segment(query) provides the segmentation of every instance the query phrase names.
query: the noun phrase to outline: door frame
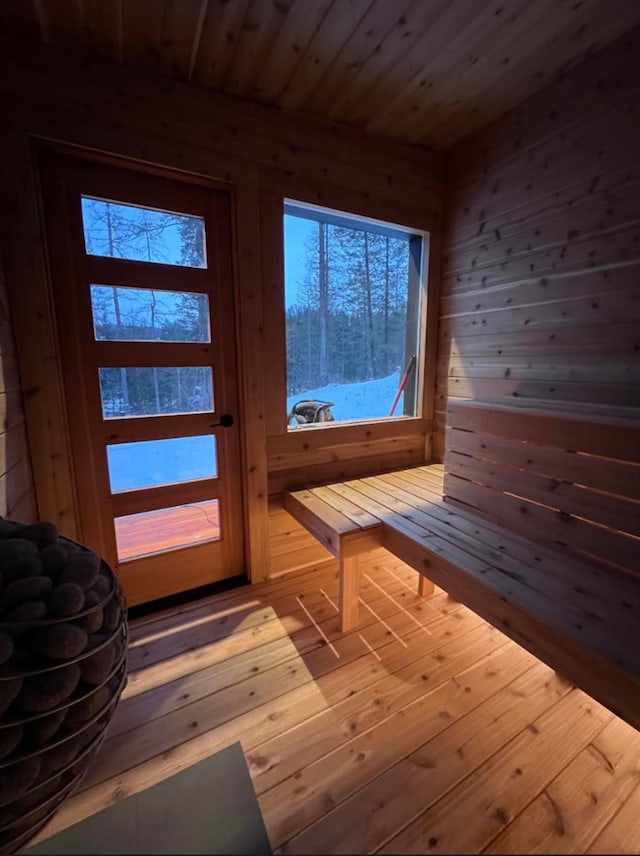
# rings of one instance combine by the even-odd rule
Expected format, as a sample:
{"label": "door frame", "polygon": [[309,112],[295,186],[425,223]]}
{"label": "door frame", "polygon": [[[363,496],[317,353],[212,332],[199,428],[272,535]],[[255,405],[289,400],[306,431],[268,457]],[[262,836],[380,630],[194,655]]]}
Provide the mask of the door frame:
{"label": "door frame", "polygon": [[[58,390],[65,429],[66,462],[73,491],[75,535],[79,535],[81,525],[80,516],[81,505],[76,488],[77,483],[72,450],[70,419],[64,384],[60,348],[60,324],[55,311],[55,300],[46,230],[43,174],[51,160],[66,158],[76,162],[131,171],[132,175],[149,176],[224,194],[228,204],[228,221],[230,294],[229,299],[233,317],[233,337],[237,378],[235,384],[236,392],[235,413],[239,428],[240,476],[239,490],[242,510],[241,530],[245,574],[252,582],[265,577],[266,569],[262,561],[256,568],[255,549],[251,555],[251,517],[248,513],[247,484],[247,441],[251,442],[251,427],[246,418],[246,396],[244,392],[244,381],[242,325],[242,299],[237,297],[239,277],[237,223],[237,186],[233,183],[136,160],[114,154],[85,149],[71,144],[41,139],[31,139],[31,150],[38,210],[38,223],[42,240],[49,313],[57,348],[56,359]],[[198,564],[205,561],[203,549],[201,558],[197,546],[172,550],[168,553],[149,556],[149,570],[153,572],[156,559],[178,554],[184,549],[189,550]],[[38,482],[35,478],[36,499],[38,497]],[[182,485],[175,485],[176,490],[180,491]]]}

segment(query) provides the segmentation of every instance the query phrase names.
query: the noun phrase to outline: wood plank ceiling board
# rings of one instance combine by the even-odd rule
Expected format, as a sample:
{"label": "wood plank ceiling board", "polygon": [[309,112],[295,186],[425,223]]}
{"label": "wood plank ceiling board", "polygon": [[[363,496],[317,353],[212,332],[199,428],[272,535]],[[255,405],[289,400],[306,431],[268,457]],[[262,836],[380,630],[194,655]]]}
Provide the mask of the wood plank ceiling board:
{"label": "wood plank ceiling board", "polygon": [[222,84],[230,64],[249,5],[249,0],[236,0],[223,4],[217,1],[209,3],[205,16],[194,66],[192,82],[216,89],[222,89]]}
{"label": "wood plank ceiling board", "polygon": [[255,88],[271,46],[282,26],[290,9],[291,0],[278,0],[278,2],[264,2],[264,0],[251,0],[223,86],[227,92],[240,96],[249,96]]}
{"label": "wood plank ceiling board", "polygon": [[404,5],[391,4],[386,0],[374,0],[366,15],[361,19],[358,25],[340,50],[307,100],[307,108],[312,112],[319,114],[327,114],[337,93],[353,73],[363,66],[372,54],[380,50],[379,45],[393,27],[398,27],[405,18],[403,14]]}
{"label": "wood plank ceiling board", "polygon": [[445,150],[486,125],[623,34],[640,25],[640,4],[635,0],[538,0],[534,3],[515,0],[404,0],[401,4],[381,0],[113,0],[5,0],[0,6],[0,30],[13,38],[46,43],[83,55],[97,53],[128,66],[269,104],[286,111],[351,124],[379,134]]}
{"label": "wood plank ceiling board", "polygon": [[[409,136],[418,140],[427,130],[431,134],[451,117],[461,112],[465,117],[469,111],[468,105],[472,94],[484,80],[485,76],[492,76],[491,97],[511,79],[510,66],[514,54],[520,60],[529,55],[534,55],[544,41],[548,31],[556,32],[558,24],[552,13],[556,6],[556,0],[538,0],[538,2],[520,4],[506,16],[499,5],[487,22],[489,30],[483,31],[482,26],[463,33],[462,38],[467,40],[467,53],[466,62],[453,64],[443,64],[439,56],[437,66],[430,71],[430,78],[437,89],[437,101],[419,105],[410,118]],[[487,31],[491,31],[491,39],[486,36]]]}
{"label": "wood plank ceiling board", "polygon": [[[497,3],[480,4],[471,0],[457,0],[447,11],[392,71],[384,82],[386,89],[385,98],[376,100],[376,111],[372,118],[365,120],[362,107],[358,116],[370,131],[378,131],[390,123],[394,125],[394,135],[398,133],[395,126],[401,127],[403,136],[414,126],[414,114],[422,113],[438,101],[439,85],[464,62],[473,62],[473,48],[479,44],[489,44],[494,34],[499,33],[505,10]],[[512,14],[506,20],[520,13],[525,7],[525,0],[511,0]]]}
{"label": "wood plank ceiling board", "polygon": [[[92,2],[83,4],[83,25],[86,36],[88,49],[92,52],[121,63],[123,59],[123,0],[92,0]],[[38,1],[43,5],[43,0]]]}
{"label": "wood plank ceiling board", "polygon": [[164,67],[175,77],[181,80],[189,81],[192,77],[195,60],[199,47],[206,13],[208,5],[208,0],[169,0],[166,6],[162,34],[161,49],[164,59]]}
{"label": "wood plank ceiling board", "polygon": [[137,1],[124,3],[124,63],[133,67],[148,70],[153,73],[170,74],[170,66],[166,59],[166,54],[163,48],[163,32],[166,26],[165,22],[169,4],[168,0],[135,0]]}
{"label": "wood plank ceiling board", "polygon": [[305,53],[301,57],[299,62],[284,88],[279,100],[281,107],[290,110],[303,109],[308,96],[348,39],[372,5],[372,0],[335,0],[332,4]]}
{"label": "wood plank ceiling board", "polygon": [[[581,60],[588,58],[637,23],[637,8],[630,7],[613,16],[607,14],[604,4],[598,0],[586,0],[581,4],[573,4],[568,7],[553,3],[546,17],[538,19],[534,27],[524,29],[518,42],[510,41],[499,46],[498,60],[481,75],[460,81],[459,90],[464,100],[455,111],[451,111],[444,121],[431,129],[433,141],[457,139],[471,117],[481,127],[514,105],[513,92],[520,91],[522,101],[531,94],[549,84],[553,78],[564,74]],[[495,80],[500,74],[502,64],[508,85],[495,84]],[[561,21],[553,15],[557,7],[565,12]],[[535,3],[535,9],[543,8],[543,3]]]}
{"label": "wood plank ceiling board", "polygon": [[452,0],[431,0],[430,4],[422,0],[415,0],[410,7],[398,17],[396,24],[382,41],[378,43],[371,54],[361,67],[349,75],[349,80],[340,82],[338,91],[334,93],[328,114],[334,120],[348,120],[351,113],[366,96],[369,89],[374,89],[385,77],[396,63],[398,57],[411,49],[425,31],[429,30],[451,5]]}
{"label": "wood plank ceiling board", "polygon": [[260,71],[260,75],[254,87],[254,97],[271,103],[281,93],[324,18],[334,0],[318,0],[311,4],[306,0],[293,0],[290,9],[275,38]]}

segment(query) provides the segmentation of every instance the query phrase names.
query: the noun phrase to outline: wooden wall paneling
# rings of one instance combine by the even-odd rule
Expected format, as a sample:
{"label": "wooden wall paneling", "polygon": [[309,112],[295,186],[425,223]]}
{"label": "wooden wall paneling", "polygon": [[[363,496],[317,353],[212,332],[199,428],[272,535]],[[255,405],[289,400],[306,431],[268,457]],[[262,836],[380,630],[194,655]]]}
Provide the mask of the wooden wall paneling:
{"label": "wooden wall paneling", "polygon": [[630,35],[566,75],[451,154],[444,243],[441,310],[436,388],[437,453],[442,456],[444,413],[447,397],[542,399],[563,402],[612,404],[638,409],[640,405],[637,378],[640,367],[638,332],[640,300],[637,284],[640,261],[638,224],[640,217],[637,164],[640,75],[637,34]]}
{"label": "wooden wall paneling", "polygon": [[[466,214],[462,215],[462,209],[455,209],[466,221],[458,226],[449,223],[448,230],[455,234],[456,242],[449,244],[446,263],[453,268],[465,254],[488,250],[491,237],[500,240],[515,239],[539,229],[545,237],[556,229],[561,222],[590,216],[613,198],[618,208],[621,201],[625,205],[627,197],[637,185],[640,174],[635,163],[624,163],[626,146],[612,153],[610,165],[607,159],[591,160],[591,170],[588,162],[585,169],[569,165],[561,180],[557,176],[540,177],[536,184],[536,192],[532,193],[532,186],[528,178],[521,179],[522,193],[514,192],[515,208],[510,210],[509,204],[497,206],[487,205],[486,196],[482,208],[482,197],[479,198],[479,210],[472,213],[474,204],[465,207]],[[492,233],[484,234],[486,219],[492,215]],[[610,214],[617,216],[615,209]]]}
{"label": "wooden wall paneling", "polygon": [[337,562],[325,547],[295,520],[284,508],[280,498],[272,498],[269,503],[269,579],[283,574],[311,567],[335,567],[337,572]]}
{"label": "wooden wall paneling", "polygon": [[260,215],[262,250],[262,271],[264,294],[264,315],[265,345],[264,360],[265,384],[268,391],[265,408],[266,433],[268,437],[287,434],[287,404],[286,385],[282,382],[286,375],[286,337],[284,281],[284,238],[283,225],[284,209],[282,196],[273,192],[260,191]]}
{"label": "wooden wall paneling", "polygon": [[[428,212],[398,199],[389,199],[369,191],[354,190],[339,183],[319,182],[288,170],[269,170],[260,170],[260,180],[261,186],[284,197],[305,203],[315,204],[358,216],[371,217],[402,226],[436,232],[440,227],[441,215],[436,205]],[[378,174],[376,180],[382,179]]]}
{"label": "wooden wall paneling", "polygon": [[630,407],[638,407],[640,403],[640,391],[635,383],[613,383],[610,379],[601,384],[578,382],[560,382],[546,378],[538,380],[497,379],[489,378],[448,378],[447,386],[440,386],[436,396],[439,407],[445,403],[447,393],[453,397],[474,397],[487,399],[504,398],[534,399],[545,398],[551,401],[592,402]]}
{"label": "wooden wall paneling", "polygon": [[[489,181],[497,164],[522,162],[522,157],[531,153],[545,142],[580,126],[587,115],[597,120],[593,105],[599,101],[602,105],[614,104],[637,89],[638,46],[640,42],[640,28],[636,27],[605,48],[600,54],[566,75],[559,74],[553,84],[525,100],[479,134],[471,136],[457,145],[448,156],[451,169],[450,175],[453,186],[461,186],[484,177]],[[551,90],[553,103],[549,104]]]}
{"label": "wooden wall paneling", "polygon": [[382,421],[332,425],[327,423],[310,428],[297,428],[285,434],[269,438],[268,453],[273,465],[278,466],[289,455],[297,456],[300,460],[306,453],[312,455],[317,452],[322,452],[337,446],[356,444],[361,446],[395,438],[422,436],[432,428],[431,423],[427,420],[405,417],[399,417]]}
{"label": "wooden wall paneling", "polygon": [[[557,326],[569,325],[573,327],[598,324],[607,325],[637,320],[640,309],[640,296],[637,287],[626,289],[602,291],[590,294],[587,287],[585,296],[568,299],[553,299],[552,293],[545,302],[513,307],[507,306],[500,310],[483,311],[480,305],[474,313],[454,316],[446,321],[457,336],[473,335],[478,329],[487,335],[508,333],[527,327],[532,330],[541,327],[551,331]],[[634,229],[630,234],[628,245],[632,245],[634,235],[640,238],[640,233]]]}
{"label": "wooden wall paneling", "polygon": [[[395,470],[408,468],[424,464],[425,452],[425,436],[417,436],[408,448],[402,448],[380,455],[373,455],[366,457],[352,457],[347,460],[339,460],[306,466],[302,471],[299,467],[295,470],[273,471],[269,473],[269,491],[271,495],[278,495],[286,490],[324,485],[330,482],[336,482],[384,473]],[[355,448],[353,454],[358,454]]]}
{"label": "wooden wall paneling", "polygon": [[[292,450],[293,442],[286,453],[268,454],[269,469],[270,473],[290,471],[292,475],[303,478],[308,467],[320,464],[348,461],[353,458],[392,456],[394,452],[415,450],[424,445],[424,435],[415,428],[413,433],[403,436],[391,436],[373,441],[352,444],[338,443],[332,439],[331,432],[326,435],[326,445],[314,450],[306,448],[302,451]],[[295,434],[304,433],[309,434],[313,429],[297,428]],[[298,436],[285,439],[298,440]]]}
{"label": "wooden wall paneling", "polygon": [[256,582],[266,578],[268,571],[268,507],[266,433],[266,419],[267,395],[264,364],[265,342],[260,230],[260,197],[256,184],[238,184],[236,191],[236,233],[237,249],[236,264],[238,288],[241,383],[240,388],[244,463],[243,472],[245,519],[245,533],[251,580]]}
{"label": "wooden wall paneling", "polygon": [[[169,168],[221,179],[236,186],[237,262],[237,299],[241,317],[239,336],[244,388],[241,417],[247,445],[245,498],[249,530],[248,554],[257,579],[268,572],[267,490],[282,491],[286,470],[277,470],[267,482],[266,451],[267,419],[276,414],[267,431],[282,437],[285,398],[284,373],[270,360],[284,361],[284,340],[274,345],[269,339],[277,334],[272,322],[281,286],[281,228],[276,242],[267,236],[269,222],[275,224],[282,195],[388,220],[436,234],[442,217],[442,159],[413,147],[376,139],[357,130],[281,116],[271,109],[177,83],[159,81],[88,59],[79,67],[45,49],[36,56],[9,44],[0,53],[0,86],[3,106],[15,127],[13,149],[4,144],[5,166],[16,162],[32,182],[26,138],[31,134],[133,159],[143,171]],[[47,358],[50,383],[60,385],[53,331],[37,335],[25,317],[19,327],[20,353],[29,351],[27,375],[38,392],[28,416],[31,432],[44,423],[53,426],[44,446],[64,437],[65,418],[59,395],[50,385],[41,386],[39,367]],[[25,196],[12,173],[7,179],[4,218],[11,209],[8,200],[19,199],[30,204],[17,221],[12,216],[12,263],[18,270],[25,247],[36,247],[29,264],[41,271],[28,282],[33,305],[47,307],[40,324],[51,324],[35,192]],[[330,462],[326,478],[344,477],[350,453],[355,455],[353,474],[363,475],[389,467],[423,462],[427,421],[418,422],[410,440],[400,427],[395,446],[387,434],[376,454],[364,454],[355,442]],[[67,448],[45,449],[38,439],[33,465],[49,518],[58,507],[66,517],[75,513]],[[308,474],[314,481],[325,481],[320,463]],[[330,444],[341,445],[341,434],[336,432]],[[26,272],[19,270],[15,283],[21,283]],[[279,397],[281,406],[266,406]]]}
{"label": "wooden wall paneling", "polygon": [[[533,212],[539,216],[544,209],[555,214],[555,205],[564,201],[574,204],[583,199],[588,204],[593,194],[637,177],[633,152],[637,146],[638,132],[633,116],[638,116],[637,91],[614,104],[604,106],[589,119],[588,134],[580,124],[544,142],[518,159],[496,164],[484,177],[458,188],[453,183],[460,172],[450,169],[451,188],[448,194],[448,230],[451,235],[451,246],[482,244],[492,240],[497,228],[501,236],[503,229],[510,228],[517,232],[520,227],[520,220]],[[611,126],[628,125],[628,133],[622,137],[611,135]],[[620,168],[626,168],[621,176]]]}
{"label": "wooden wall paneling", "polygon": [[[586,383],[600,383],[635,384],[640,383],[640,366],[627,362],[628,355],[621,350],[609,352],[607,362],[573,365],[569,356],[563,361],[543,363],[524,359],[510,360],[508,376],[513,382],[530,380],[551,383],[571,381]],[[467,383],[473,378],[496,379],[503,379],[505,375],[504,363],[487,359],[468,358],[464,360],[451,358],[448,365],[448,372],[438,375],[438,383],[445,384],[447,377]]]}
{"label": "wooden wall paneling", "polygon": [[[561,245],[554,245],[550,250],[534,248],[527,254],[512,258],[507,248],[505,256],[500,262],[484,268],[470,265],[463,274],[455,274],[459,279],[455,287],[458,292],[472,292],[528,280],[534,277],[554,274],[588,272],[595,267],[606,268],[634,261],[634,245],[637,244],[639,228],[634,218],[616,230],[583,237],[571,236]],[[443,278],[444,291],[448,292],[452,284],[446,269]]]}
{"label": "wooden wall paneling", "polygon": [[447,261],[449,276],[462,271],[472,263],[476,266],[482,267],[494,264],[508,254],[511,258],[527,255],[530,251],[532,238],[538,238],[539,249],[550,250],[556,246],[565,244],[569,235],[574,239],[588,239],[599,232],[608,233],[623,227],[634,218],[640,184],[639,180],[628,180],[620,187],[577,199],[575,204],[567,205],[556,211],[549,211],[546,218],[540,213],[517,226],[494,228],[493,235],[496,241],[479,243],[474,246],[452,252]]}
{"label": "wooden wall paneling", "polygon": [[[140,110],[146,114],[146,125],[159,119],[149,108],[149,102],[164,102],[157,128],[165,133],[168,127],[162,121],[184,119],[189,127],[180,129],[180,133],[194,133],[193,127],[202,124],[196,133],[200,139],[206,134],[206,144],[225,143],[216,136],[223,127],[230,133],[231,146],[243,146],[247,138],[251,146],[250,159],[272,161],[275,154],[288,155],[289,160],[278,158],[281,167],[301,171],[295,156],[312,152],[324,158],[324,167],[341,163],[343,168],[341,179],[350,185],[352,174],[361,167],[385,173],[380,189],[388,188],[393,197],[397,180],[404,179],[413,189],[417,179],[425,189],[436,191],[436,197],[442,188],[443,157],[426,149],[369,135],[357,128],[334,124],[312,117],[287,115],[264,105],[243,101],[227,95],[135,73],[89,58],[82,60],[83,77],[78,79],[77,66],[54,50],[43,49],[35,53],[28,44],[0,41],[0,68],[15,72],[19,65],[21,81],[17,88],[13,80],[3,79],[1,85],[9,91],[39,93],[43,73],[47,74],[48,86],[42,95],[51,94],[55,104],[65,103],[63,93],[80,105],[84,112],[93,111],[99,116],[107,115],[105,109],[117,115],[131,105],[131,121],[141,125]],[[265,150],[267,142],[276,140],[285,145],[280,151]],[[224,116],[224,121],[218,126],[216,116]]]}
{"label": "wooden wall paneling", "polygon": [[625,293],[632,291],[637,278],[635,265],[631,264],[608,269],[595,269],[582,272],[579,278],[570,273],[522,279],[512,282],[509,288],[492,288],[490,283],[485,283],[485,289],[468,292],[452,288],[441,298],[441,317],[449,322],[454,318],[458,320],[478,312],[488,313],[495,310],[531,308],[535,313],[535,307],[558,301],[565,301],[569,304],[606,293]]}
{"label": "wooden wall paneling", "polygon": [[615,335],[615,350],[629,359],[635,360],[637,340],[637,322],[615,324],[614,329],[606,329],[597,324],[577,330],[566,327],[550,333],[544,330],[521,330],[517,332],[483,336],[479,331],[478,335],[456,338],[450,335],[452,331],[442,322],[439,340],[439,356],[446,360],[450,354],[465,360],[469,357],[488,357],[499,361],[506,357],[523,359],[540,355],[546,358],[543,362],[556,364],[559,358],[566,362],[576,355],[580,356],[580,365],[590,362],[600,362],[604,353],[607,357],[610,352],[605,350]]}
{"label": "wooden wall paneling", "polygon": [[23,522],[33,522],[37,516],[29,452],[26,439],[20,379],[16,357],[11,320],[7,299],[4,267],[0,256],[0,361],[0,515],[14,518]]}
{"label": "wooden wall paneling", "polygon": [[40,517],[55,523],[64,534],[72,538],[77,537],[76,504],[68,447],[68,435],[57,352],[57,346],[39,218],[37,195],[27,139],[16,127],[6,126],[1,140],[2,154],[0,160],[3,221],[0,229],[10,302],[16,334],[16,344],[22,381],[29,447],[34,478],[37,486],[37,504]]}
{"label": "wooden wall paneling", "polygon": [[[424,321],[422,394],[422,416],[433,424],[434,415],[436,408],[436,383],[438,332],[441,285],[441,235],[437,232],[429,236],[425,249],[428,254],[426,267],[427,285],[426,317]],[[425,434],[425,461],[429,462],[433,455],[433,428]]]}
{"label": "wooden wall paneling", "polygon": [[[53,78],[44,93],[39,90],[42,71],[25,69],[19,88],[7,81],[1,87],[17,94],[28,86],[38,100],[44,99],[57,109],[48,114],[56,125],[59,105],[85,119],[89,111],[96,126],[107,118],[127,128],[126,139],[131,139],[134,129],[144,138],[151,133],[175,141],[174,158],[184,168],[185,160],[204,173],[228,180],[233,180],[239,168],[260,164],[262,184],[285,193],[304,194],[309,201],[328,200],[341,194],[332,206],[349,208],[355,212],[434,230],[440,223],[440,176],[426,167],[422,171],[425,192],[413,203],[416,177],[415,170],[409,170],[405,178],[401,166],[398,172],[386,156],[382,155],[363,168],[360,146],[351,146],[355,157],[349,164],[333,156],[340,149],[335,140],[327,141],[327,148],[293,143],[290,135],[286,141],[270,137],[271,112],[251,124],[243,134],[233,115],[229,117],[224,109],[231,99],[227,98],[221,106],[223,119],[212,118],[218,114],[205,96],[194,97],[189,88],[173,84],[163,88],[146,80],[142,85],[122,81],[122,88],[115,86],[102,69],[96,80],[90,73],[86,82],[77,82],[68,68],[58,84],[54,65],[52,69]],[[149,110],[149,97],[161,99],[167,108],[158,114]],[[140,144],[136,154],[141,159],[149,158],[149,148]],[[185,97],[175,98],[176,86]],[[195,159],[198,152],[202,153],[201,164]],[[7,75],[12,64],[10,59],[6,67]],[[0,74],[4,64],[0,53]]]}
{"label": "wooden wall paneling", "polygon": [[337,480],[336,476],[329,477],[329,472],[349,472],[350,463],[356,460],[361,464],[369,459],[369,466],[378,470],[387,466],[402,466],[407,459],[418,464],[424,462],[425,437],[431,434],[431,421],[408,418],[371,423],[365,422],[357,424],[295,429],[278,436],[269,437],[267,441],[267,455],[269,474],[269,493],[278,493],[284,488],[304,486],[304,479],[322,473],[323,467],[327,469],[327,480]]}

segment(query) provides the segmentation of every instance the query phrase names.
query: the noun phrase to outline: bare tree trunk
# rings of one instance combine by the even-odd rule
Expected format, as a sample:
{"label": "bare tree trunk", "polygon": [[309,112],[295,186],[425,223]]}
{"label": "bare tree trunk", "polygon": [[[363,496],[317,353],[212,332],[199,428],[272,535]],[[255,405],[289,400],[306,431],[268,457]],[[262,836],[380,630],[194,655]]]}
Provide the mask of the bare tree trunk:
{"label": "bare tree trunk", "polygon": [[389,267],[389,236],[386,237],[385,272],[385,285],[384,308],[384,371],[385,377],[389,372],[389,300],[390,296]]}
{"label": "bare tree trunk", "polygon": [[[120,372],[123,406],[124,412],[128,415],[130,408],[128,386],[128,382],[126,368],[121,367]],[[107,202],[107,227],[109,255],[114,256],[113,227],[112,223],[111,206]],[[116,326],[119,331],[122,325],[120,307],[117,286],[112,286],[112,295],[116,320]]]}
{"label": "bare tree trunk", "polygon": [[[154,394],[156,406],[156,412],[161,413],[160,404],[159,387],[158,383],[157,368],[153,367],[152,374],[153,378]],[[156,312],[157,302],[155,291],[151,289],[151,303],[150,307],[151,313],[151,325],[152,337],[154,337],[155,329]]]}
{"label": "bare tree trunk", "polygon": [[327,228],[326,223],[318,223],[319,261],[319,385],[324,387],[328,382],[328,338],[327,333],[329,305],[328,270],[327,241],[328,243]]}
{"label": "bare tree trunk", "polygon": [[364,231],[365,251],[365,270],[366,276],[365,289],[368,335],[368,374],[369,378],[375,378],[375,359],[374,340],[373,321],[372,298],[372,287],[370,275],[370,263],[368,233]]}

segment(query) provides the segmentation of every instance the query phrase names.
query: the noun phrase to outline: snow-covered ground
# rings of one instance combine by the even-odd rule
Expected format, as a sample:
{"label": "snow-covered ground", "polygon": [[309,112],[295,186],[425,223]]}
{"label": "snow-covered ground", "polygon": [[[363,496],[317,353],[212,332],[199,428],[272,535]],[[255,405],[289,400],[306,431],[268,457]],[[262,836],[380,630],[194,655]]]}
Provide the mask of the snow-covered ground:
{"label": "snow-covered ground", "polygon": [[111,487],[113,491],[120,491],[213,477],[217,475],[215,441],[210,435],[112,445],[107,447]]}
{"label": "snow-covered ground", "polygon": [[[210,436],[191,437],[113,445],[108,447],[108,459],[112,491],[120,491],[213,477],[217,474],[216,449]],[[289,397],[287,401],[288,413],[296,401],[307,399],[316,399],[335,402],[332,411],[336,420],[365,419],[388,417],[399,382],[399,372],[387,377],[367,382],[348,384],[330,384],[324,387],[303,392]],[[395,415],[402,414],[402,396],[396,406]]]}
{"label": "snow-covered ground", "polygon": [[[287,409],[289,414],[294,403],[306,399],[315,399],[335,402],[332,412],[336,420],[368,419],[373,418],[388,417],[399,383],[399,371],[386,377],[370,381],[348,384],[329,384],[323,387],[299,393],[287,398]],[[402,415],[403,395],[395,408],[395,415]]]}

